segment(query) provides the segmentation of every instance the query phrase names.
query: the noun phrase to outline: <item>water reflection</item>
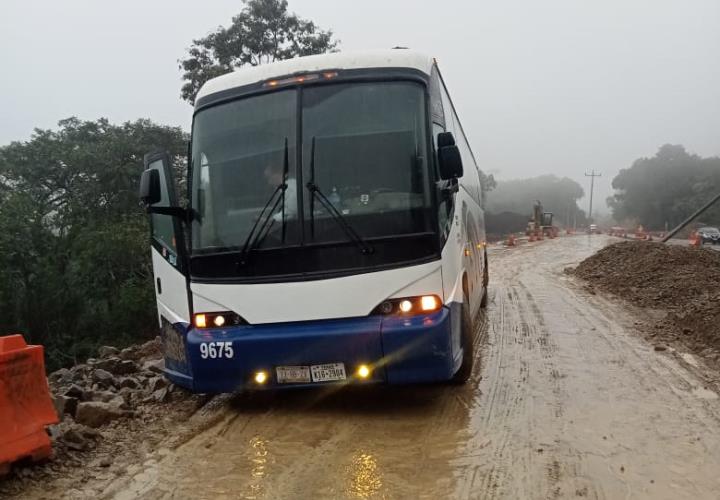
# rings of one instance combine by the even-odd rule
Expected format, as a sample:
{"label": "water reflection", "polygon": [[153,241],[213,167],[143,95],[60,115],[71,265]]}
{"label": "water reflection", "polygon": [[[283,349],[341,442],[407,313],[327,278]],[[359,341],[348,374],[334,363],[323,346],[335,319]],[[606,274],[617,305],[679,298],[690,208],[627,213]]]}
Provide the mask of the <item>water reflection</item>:
{"label": "water reflection", "polygon": [[382,474],[379,468],[377,460],[373,454],[360,451],[355,453],[348,468],[349,478],[349,493],[359,498],[367,498],[379,492],[382,487]]}
{"label": "water reflection", "polygon": [[254,436],[249,443],[251,447],[252,453],[250,461],[252,465],[251,472],[251,481],[249,487],[250,494],[246,498],[257,498],[261,497],[264,491],[265,478],[267,474],[268,457],[267,440],[259,436]]}

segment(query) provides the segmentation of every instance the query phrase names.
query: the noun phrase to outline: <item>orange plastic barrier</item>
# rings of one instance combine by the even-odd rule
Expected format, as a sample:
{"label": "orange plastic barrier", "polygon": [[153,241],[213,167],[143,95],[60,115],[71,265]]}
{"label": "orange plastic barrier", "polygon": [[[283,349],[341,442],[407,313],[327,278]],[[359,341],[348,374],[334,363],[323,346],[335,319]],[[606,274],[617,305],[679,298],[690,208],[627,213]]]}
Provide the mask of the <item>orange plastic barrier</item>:
{"label": "orange plastic barrier", "polygon": [[697,247],[703,246],[702,245],[702,239],[695,230],[690,233],[689,240],[689,242],[690,246]]}
{"label": "orange plastic barrier", "polygon": [[49,457],[51,453],[51,443],[45,429],[46,425],[57,423],[58,419],[50,397],[45,371],[43,350],[43,346],[28,346],[21,335],[0,337],[0,475],[8,472],[13,462],[28,458],[35,461]]}

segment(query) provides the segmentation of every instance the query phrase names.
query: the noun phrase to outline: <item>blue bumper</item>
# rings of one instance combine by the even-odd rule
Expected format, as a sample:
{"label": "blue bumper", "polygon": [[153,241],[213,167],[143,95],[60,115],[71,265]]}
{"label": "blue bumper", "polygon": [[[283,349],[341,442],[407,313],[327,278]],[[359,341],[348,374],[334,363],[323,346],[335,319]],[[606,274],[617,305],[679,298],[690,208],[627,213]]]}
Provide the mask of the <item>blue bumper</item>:
{"label": "blue bumper", "polygon": [[[461,353],[452,351],[450,309],[444,308],[436,313],[405,318],[375,316],[335,320],[238,326],[223,328],[198,330],[186,324],[166,325],[163,329],[162,336],[165,348],[166,376],[175,383],[197,393],[220,393],[252,388],[283,388],[323,385],[320,383],[281,384],[277,382],[276,366],[304,366],[344,362],[347,378],[343,383],[383,383],[398,384],[442,381],[450,379],[460,365]],[[361,380],[353,375],[361,363],[373,368],[369,378]],[[265,384],[258,386],[253,379],[254,373],[263,370],[270,376]]]}

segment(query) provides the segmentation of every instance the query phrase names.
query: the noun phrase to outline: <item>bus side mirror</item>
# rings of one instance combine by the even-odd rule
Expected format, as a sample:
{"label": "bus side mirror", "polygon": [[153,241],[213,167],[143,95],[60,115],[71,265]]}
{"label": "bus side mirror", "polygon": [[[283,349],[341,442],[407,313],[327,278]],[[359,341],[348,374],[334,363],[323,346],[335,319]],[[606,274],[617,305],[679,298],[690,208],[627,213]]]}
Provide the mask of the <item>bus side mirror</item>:
{"label": "bus side mirror", "polygon": [[442,180],[449,180],[461,177],[463,176],[463,169],[462,160],[459,149],[456,144],[453,134],[450,132],[440,132],[437,138],[439,170],[440,176]]}
{"label": "bus side mirror", "polygon": [[139,197],[145,206],[150,206],[160,201],[161,199],[160,180],[159,171],[153,168],[143,171],[140,182]]}

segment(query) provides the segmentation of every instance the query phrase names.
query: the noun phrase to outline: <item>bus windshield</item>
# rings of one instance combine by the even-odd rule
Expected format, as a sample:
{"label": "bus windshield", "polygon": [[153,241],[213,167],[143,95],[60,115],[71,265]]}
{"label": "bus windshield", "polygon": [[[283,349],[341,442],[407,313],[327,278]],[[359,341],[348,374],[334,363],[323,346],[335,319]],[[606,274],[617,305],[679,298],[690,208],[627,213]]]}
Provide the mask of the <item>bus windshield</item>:
{"label": "bus windshield", "polygon": [[194,120],[192,170],[192,205],[194,212],[192,235],[192,252],[197,255],[225,252],[250,247],[256,251],[255,263],[262,258],[263,250],[299,247],[351,245],[342,224],[347,224],[364,241],[430,232],[431,203],[424,87],[413,82],[374,82],[370,83],[336,83],[304,88],[283,90],[224,103],[198,112]]}

